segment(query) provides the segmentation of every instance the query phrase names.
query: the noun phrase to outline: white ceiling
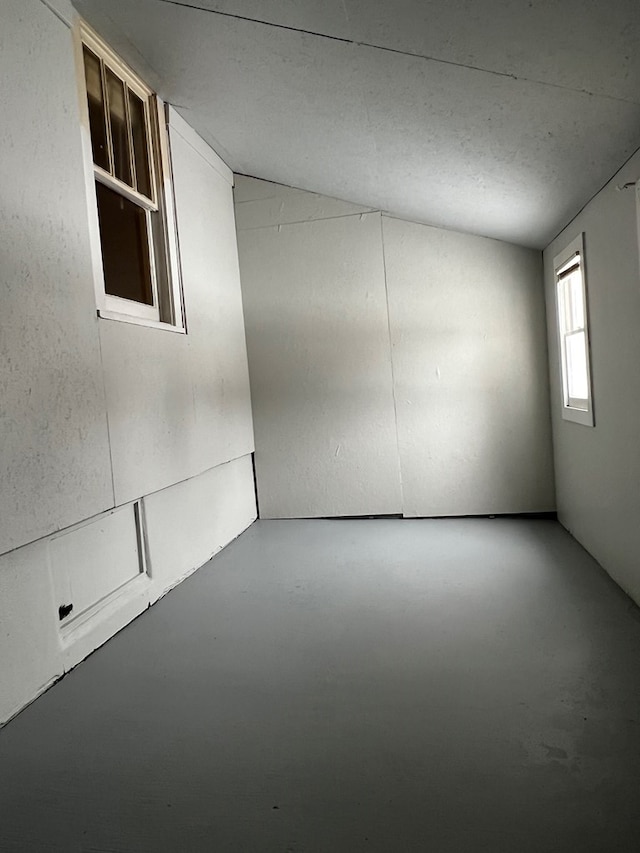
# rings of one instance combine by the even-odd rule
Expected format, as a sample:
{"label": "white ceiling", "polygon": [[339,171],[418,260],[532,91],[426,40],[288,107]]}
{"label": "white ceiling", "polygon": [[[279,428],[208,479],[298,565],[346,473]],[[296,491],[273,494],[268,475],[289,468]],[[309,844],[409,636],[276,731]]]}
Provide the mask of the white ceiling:
{"label": "white ceiling", "polygon": [[235,171],[390,211],[398,216],[535,247],[544,247],[640,144],[640,0],[310,0],[76,0],[78,11],[155,84]]}

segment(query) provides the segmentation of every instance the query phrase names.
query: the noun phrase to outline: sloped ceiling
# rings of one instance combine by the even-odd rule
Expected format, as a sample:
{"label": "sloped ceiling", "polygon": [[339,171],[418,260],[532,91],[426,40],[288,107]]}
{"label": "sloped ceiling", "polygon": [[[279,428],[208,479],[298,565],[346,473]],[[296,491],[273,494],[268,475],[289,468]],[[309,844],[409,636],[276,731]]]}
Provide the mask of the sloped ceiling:
{"label": "sloped ceiling", "polygon": [[93,0],[77,0],[76,9],[137,67],[206,139],[234,171],[356,202],[410,219],[539,248],[544,247],[640,144],[640,2],[636,0],[357,0]]}

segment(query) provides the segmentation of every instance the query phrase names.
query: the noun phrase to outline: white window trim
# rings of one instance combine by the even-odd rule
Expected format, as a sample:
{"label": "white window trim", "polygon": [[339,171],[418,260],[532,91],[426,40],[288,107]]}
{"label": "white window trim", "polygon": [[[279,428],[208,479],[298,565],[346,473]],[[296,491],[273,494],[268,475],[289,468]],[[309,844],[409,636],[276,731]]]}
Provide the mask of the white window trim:
{"label": "white window trim", "polygon": [[[177,326],[157,320],[149,319],[131,314],[125,313],[126,309],[115,311],[104,309],[98,309],[97,313],[100,319],[107,320],[113,320],[126,323],[160,329],[171,332],[181,334],[186,334],[186,329],[182,326]],[[123,302],[130,303],[126,300],[122,300]]]}
{"label": "white window trim", "polygon": [[[159,156],[162,176],[162,187],[158,186],[155,160],[151,157],[152,184],[164,201],[163,212],[167,237],[167,252],[169,267],[170,297],[174,323],[160,321],[155,271],[152,275],[156,305],[151,306],[107,294],[105,286],[95,184],[96,180],[103,182],[99,167],[94,167],[84,68],[83,44],[104,57],[113,68],[141,98],[146,99],[155,94],[144,85],[118,56],[80,17],[76,16],[73,29],[74,54],[79,102],[81,135],[92,269],[98,318],[119,321],[186,334],[187,330],[183,293],[169,141],[168,112],[162,100],[156,95]],[[156,209],[162,199],[155,199],[155,205],[121,182],[117,182],[123,195],[149,209]],[[104,184],[109,185],[117,180],[105,174]],[[153,269],[155,262],[154,253],[150,250],[150,259]]]}
{"label": "white window trim", "polygon": [[[593,394],[591,368],[591,351],[589,331],[589,316],[587,294],[587,281],[584,242],[584,233],[582,232],[553,258],[555,303],[556,307],[556,325],[558,344],[562,414],[562,419],[586,426],[594,427]],[[587,353],[587,384],[589,395],[586,401],[573,401],[568,397],[566,373],[566,361],[564,335],[561,325],[562,311],[559,298],[559,284],[557,274],[577,253],[580,257],[580,261],[585,321],[584,329]],[[571,405],[572,402],[586,402],[586,408]]]}

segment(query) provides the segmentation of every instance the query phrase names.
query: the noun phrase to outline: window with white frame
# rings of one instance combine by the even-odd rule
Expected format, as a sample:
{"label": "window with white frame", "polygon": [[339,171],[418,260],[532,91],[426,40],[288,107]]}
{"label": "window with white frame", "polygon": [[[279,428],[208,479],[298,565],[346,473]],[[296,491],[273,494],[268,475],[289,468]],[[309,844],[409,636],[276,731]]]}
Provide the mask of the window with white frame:
{"label": "window with white frame", "polygon": [[594,426],[591,384],[590,353],[588,326],[583,233],[581,234],[553,259],[556,287],[556,295],[563,402],[562,414],[565,419],[589,426]]}
{"label": "window with white frame", "polygon": [[91,152],[101,264],[95,264],[101,279],[98,296],[100,316],[150,324],[162,324],[182,331],[184,327],[166,124],[164,108],[153,92],[95,33],[82,23],[79,29],[86,94],[83,111],[87,132],[84,146]]}

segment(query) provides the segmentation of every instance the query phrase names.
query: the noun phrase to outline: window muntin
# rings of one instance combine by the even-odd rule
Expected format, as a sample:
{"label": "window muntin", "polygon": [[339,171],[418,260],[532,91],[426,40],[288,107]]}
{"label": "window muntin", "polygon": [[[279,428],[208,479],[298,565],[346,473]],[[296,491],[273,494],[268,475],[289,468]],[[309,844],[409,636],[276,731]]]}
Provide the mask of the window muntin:
{"label": "window muntin", "polygon": [[554,259],[557,302],[563,401],[563,417],[587,425],[593,425],[591,390],[584,259],[584,242],[581,235]]}
{"label": "window muntin", "polygon": [[92,156],[104,297],[100,299],[99,315],[169,324],[183,331],[183,320],[172,192],[169,177],[168,147],[164,115],[154,94],[86,25],[81,24],[80,29],[89,136]]}

